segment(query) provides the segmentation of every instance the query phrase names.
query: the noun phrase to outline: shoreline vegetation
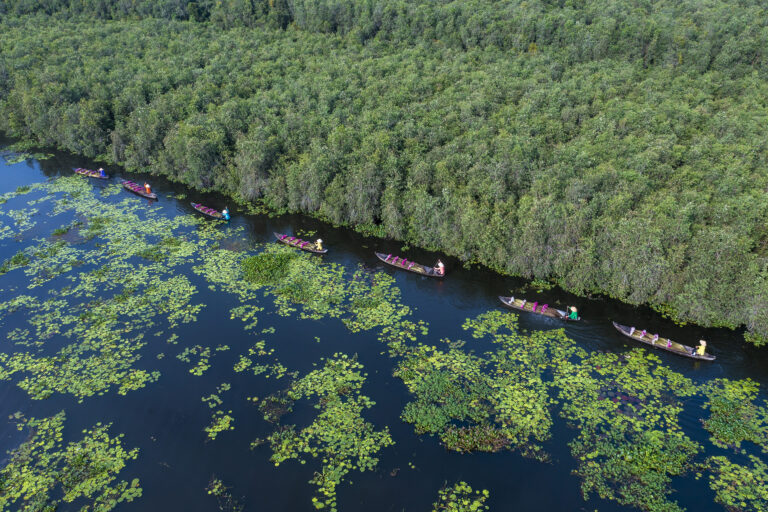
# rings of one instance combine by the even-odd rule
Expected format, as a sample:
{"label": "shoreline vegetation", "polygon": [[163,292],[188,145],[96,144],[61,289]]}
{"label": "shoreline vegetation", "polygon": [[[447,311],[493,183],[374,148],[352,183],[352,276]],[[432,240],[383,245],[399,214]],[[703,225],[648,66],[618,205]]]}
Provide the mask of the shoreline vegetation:
{"label": "shoreline vegetation", "polygon": [[[250,444],[254,457],[267,458],[275,465],[307,465],[305,473],[314,490],[307,500],[315,509],[338,510],[337,487],[349,485],[357,473],[389,471],[378,463],[398,443],[393,426],[402,419],[419,436],[458,454],[514,451],[531,460],[552,463],[553,435],[562,440],[557,424],[563,420],[573,433],[566,442],[584,499],[597,497],[647,512],[682,512],[677,502],[681,476],[728,510],[759,511],[768,507],[768,404],[758,382],[723,378],[696,381],[666,366],[658,356],[638,347],[623,352],[587,351],[561,329],[528,332],[518,327],[518,315],[495,309],[467,319],[451,339],[429,337],[430,326],[406,300],[390,274],[329,262],[275,243],[248,245],[242,230],[191,214],[166,217],[156,205],[137,212],[135,199],[116,184],[101,190],[75,174],[25,186],[1,196],[12,209],[3,222],[0,238],[26,245],[5,272],[27,275],[29,284],[0,305],[0,325],[9,344],[0,357],[0,380],[22,389],[32,401],[67,397],[90,402],[97,396],[136,393],[163,378],[215,382],[197,404],[210,415],[210,424],[190,424],[212,442],[248,427],[261,433]],[[142,496],[138,467],[127,464],[143,455],[119,433],[120,423],[97,423],[87,431],[66,433],[65,412],[49,417],[11,415],[20,431],[29,432],[0,469],[0,509],[86,500],[83,510],[107,510]],[[286,352],[296,351],[273,326],[275,316],[296,320],[333,320],[352,334],[367,332],[381,344],[380,357],[409,394],[385,422],[368,374],[382,369],[353,355],[333,351],[302,371],[284,366]],[[185,325],[195,324],[208,306],[203,291],[232,299],[229,320],[240,322],[249,342],[204,347],[178,334]],[[438,490],[432,510],[486,510],[494,491],[461,481]],[[277,382],[264,397],[236,395],[228,379],[238,373]],[[212,479],[206,491],[224,503],[236,500],[221,480]],[[263,415],[266,432],[245,421],[246,409],[256,406]],[[155,369],[166,354],[178,366]],[[264,380],[254,380],[252,389],[260,394]],[[417,471],[412,460],[403,471]]]}
{"label": "shoreline vegetation", "polygon": [[192,2],[53,1],[42,4],[0,0],[0,129],[12,136],[154,174],[279,211],[301,212],[375,236],[393,238],[486,266],[501,273],[550,282],[578,295],[603,294],[630,304],[647,304],[676,321],[746,330],[744,339],[759,346],[768,342],[768,172],[767,6],[757,1],[686,1],[506,2],[427,2],[303,0]]}

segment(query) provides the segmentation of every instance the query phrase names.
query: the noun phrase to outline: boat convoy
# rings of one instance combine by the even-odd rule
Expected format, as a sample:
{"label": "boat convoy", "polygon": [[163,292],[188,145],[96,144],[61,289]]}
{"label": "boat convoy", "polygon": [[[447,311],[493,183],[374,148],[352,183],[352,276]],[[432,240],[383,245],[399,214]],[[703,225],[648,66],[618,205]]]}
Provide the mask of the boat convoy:
{"label": "boat convoy", "polygon": [[[701,340],[696,348],[678,343],[666,338],[662,338],[657,334],[651,334],[646,331],[612,322],[614,326],[622,335],[650,346],[689,358],[708,361],[714,360],[716,356],[706,353],[706,341]],[[570,306],[565,310],[558,309],[545,304],[540,305],[537,301],[531,302],[520,298],[499,296],[499,299],[505,307],[567,322],[580,321],[576,307]],[[397,256],[375,252],[376,257],[387,265],[424,276],[441,279],[445,277],[445,265],[439,260],[431,267]],[[306,241],[296,237],[274,232],[277,242],[305,251],[318,254],[326,254],[329,250],[323,247],[323,242],[320,238],[314,242]],[[157,200],[158,196],[151,189],[147,182],[142,186],[127,180],[120,180],[125,189],[148,199]],[[197,211],[211,218],[228,221],[230,217],[227,207],[222,212],[192,201],[191,206]],[[87,177],[99,179],[109,179],[103,168],[96,171],[78,168],[73,172]]]}

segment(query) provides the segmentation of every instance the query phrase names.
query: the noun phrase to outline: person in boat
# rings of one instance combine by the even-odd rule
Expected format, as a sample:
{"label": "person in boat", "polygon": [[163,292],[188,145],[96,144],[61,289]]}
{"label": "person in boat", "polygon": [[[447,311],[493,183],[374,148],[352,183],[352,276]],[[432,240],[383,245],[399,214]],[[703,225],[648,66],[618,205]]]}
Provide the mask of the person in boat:
{"label": "person in boat", "polygon": [[322,247],[323,242],[322,239],[318,238],[315,243],[316,250],[321,251],[323,250],[323,245]]}
{"label": "person in boat", "polygon": [[146,182],[145,181],[144,186],[145,192],[148,194],[152,194],[150,185]]}
{"label": "person in boat", "polygon": [[437,274],[441,276],[445,274],[445,267],[443,263],[439,258],[433,268],[433,269]]}
{"label": "person in boat", "polygon": [[705,340],[700,340],[699,342],[699,346],[696,350],[696,354],[699,356],[704,356],[706,352],[706,347],[707,345]]}
{"label": "person in boat", "polygon": [[106,174],[103,168],[99,168],[98,170],[100,178],[101,177],[106,177]]}
{"label": "person in boat", "polygon": [[568,319],[573,320],[578,320],[578,312],[576,307],[572,306],[568,308],[570,312],[568,316]]}
{"label": "person in boat", "polygon": [[228,220],[230,219],[229,209],[226,207],[222,210],[222,215],[223,219]]}
{"label": "person in boat", "polygon": [[538,306],[538,301],[535,301],[532,305],[532,311],[535,312]]}
{"label": "person in boat", "polygon": [[657,334],[655,334],[652,339],[651,342],[651,344],[655,345],[656,341],[659,339],[659,335]]}

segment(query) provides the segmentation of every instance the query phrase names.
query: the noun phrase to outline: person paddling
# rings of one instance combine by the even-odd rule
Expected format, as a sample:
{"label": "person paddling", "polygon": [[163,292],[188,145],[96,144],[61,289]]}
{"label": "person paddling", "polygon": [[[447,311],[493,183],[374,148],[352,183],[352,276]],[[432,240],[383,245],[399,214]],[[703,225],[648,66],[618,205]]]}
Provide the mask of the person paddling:
{"label": "person paddling", "polygon": [[699,356],[704,356],[706,352],[706,348],[707,344],[705,340],[700,340],[699,342],[700,344],[698,348],[697,346],[696,353]]}
{"label": "person paddling", "polygon": [[229,220],[230,218],[228,207],[225,207],[222,211],[222,216],[224,220]]}
{"label": "person paddling", "polygon": [[323,245],[322,247],[323,242],[322,239],[318,238],[315,243],[316,250],[321,251],[323,250]]}
{"label": "person paddling", "polygon": [[146,182],[144,183],[144,187],[146,194],[152,194],[150,185]]}
{"label": "person paddling", "polygon": [[445,274],[445,267],[443,263],[440,259],[438,259],[436,264],[433,268],[434,271],[441,276]]}
{"label": "person paddling", "polygon": [[570,320],[578,320],[578,312],[576,307],[572,306],[569,307],[570,312],[568,316],[569,321]]}
{"label": "person paddling", "polygon": [[103,168],[99,168],[98,173],[99,171],[99,176],[103,178],[106,177],[106,174]]}

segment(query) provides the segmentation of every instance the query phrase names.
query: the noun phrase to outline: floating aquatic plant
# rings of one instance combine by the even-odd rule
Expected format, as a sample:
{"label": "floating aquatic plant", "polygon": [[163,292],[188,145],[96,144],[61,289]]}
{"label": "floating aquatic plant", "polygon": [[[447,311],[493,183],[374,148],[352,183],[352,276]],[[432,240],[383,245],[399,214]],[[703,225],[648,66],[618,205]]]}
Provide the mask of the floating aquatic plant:
{"label": "floating aquatic plant", "polygon": [[394,443],[387,429],[376,431],[373,425],[362,418],[362,412],[375,404],[360,392],[365,379],[362,365],[354,359],[342,354],[336,354],[331,358],[327,359],[322,367],[297,380],[281,395],[271,403],[281,403],[286,400],[314,399],[314,406],[319,412],[310,425],[299,430],[293,425],[280,427],[267,438],[273,451],[271,459],[276,466],[288,460],[296,459],[304,463],[306,455],[322,459],[322,467],[309,482],[318,486],[318,496],[312,497],[314,507],[336,510],[336,488],[350,471],[356,470],[361,471],[372,470],[378,463],[377,455],[380,450]]}
{"label": "floating aquatic plant", "polygon": [[222,480],[218,479],[214,474],[209,482],[208,486],[206,488],[207,494],[211,495],[216,497],[218,507],[221,512],[241,512],[245,507],[240,501],[234,498],[230,491],[230,487],[225,486]]}
{"label": "floating aquatic plant", "polygon": [[432,505],[432,512],[477,512],[490,509],[485,503],[489,496],[488,490],[477,491],[473,490],[471,486],[465,482],[461,481],[450,487],[444,487],[439,491],[438,500]]}
{"label": "floating aquatic plant", "polygon": [[65,413],[61,412],[51,417],[40,419],[20,420],[19,430],[26,429],[30,431],[30,438],[10,453],[8,462],[0,472],[0,511],[15,504],[21,510],[54,510],[62,503],[82,502],[81,512],[95,511],[104,512],[111,510],[120,502],[129,502],[141,496],[139,481],[135,478],[131,483],[115,480],[128,461],[137,458],[138,449],[124,450],[121,440],[122,434],[112,438],[108,433],[110,425],[96,424],[91,430],[84,430],[81,440],[64,445],[62,440],[65,420]]}
{"label": "floating aquatic plant", "polygon": [[731,462],[726,457],[720,456],[710,457],[708,461],[713,473],[709,478],[710,487],[716,492],[716,501],[733,511],[758,512],[768,510],[768,466],[756,456],[749,455],[750,465],[742,465]]}
{"label": "floating aquatic plant", "polygon": [[761,406],[756,403],[759,385],[751,380],[730,381],[726,379],[715,379],[704,386],[703,391],[710,400],[703,407],[710,410],[710,417],[703,422],[704,426],[711,434],[710,440],[717,446],[724,448],[731,447],[739,450],[743,441],[750,441],[761,447],[763,452],[768,453],[768,409],[765,405],[765,400]]}

